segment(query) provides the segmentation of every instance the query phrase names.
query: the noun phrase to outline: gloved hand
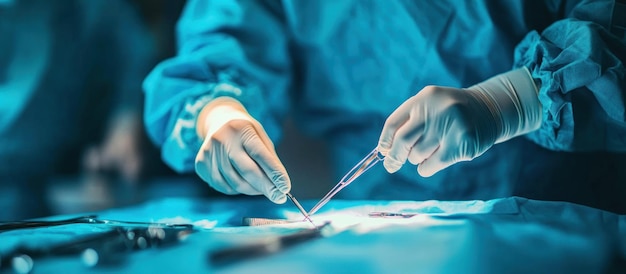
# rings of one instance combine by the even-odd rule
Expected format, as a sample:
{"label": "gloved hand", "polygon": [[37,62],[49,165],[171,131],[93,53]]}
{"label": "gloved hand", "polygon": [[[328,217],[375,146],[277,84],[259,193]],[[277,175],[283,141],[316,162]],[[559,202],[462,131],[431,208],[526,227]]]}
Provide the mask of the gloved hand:
{"label": "gloved hand", "polygon": [[278,158],[273,144],[258,121],[251,117],[243,106],[237,100],[227,97],[220,97],[208,104],[200,113],[197,124],[198,135],[205,138],[195,160],[195,167],[197,174],[213,188],[225,194],[231,194],[264,195],[275,203],[283,204],[287,199],[285,194],[289,192],[291,188],[290,180],[284,167]]}
{"label": "gloved hand", "polygon": [[541,123],[541,105],[538,99],[536,86],[526,68],[520,68],[491,78],[481,83],[466,89],[432,86],[428,86],[406,101],[390,115],[386,121],[379,140],[378,149],[385,156],[384,165],[388,172],[393,173],[400,169],[407,159],[413,164],[419,164],[417,170],[420,175],[428,177],[445,168],[460,161],[468,161],[479,156],[495,144],[538,129]]}

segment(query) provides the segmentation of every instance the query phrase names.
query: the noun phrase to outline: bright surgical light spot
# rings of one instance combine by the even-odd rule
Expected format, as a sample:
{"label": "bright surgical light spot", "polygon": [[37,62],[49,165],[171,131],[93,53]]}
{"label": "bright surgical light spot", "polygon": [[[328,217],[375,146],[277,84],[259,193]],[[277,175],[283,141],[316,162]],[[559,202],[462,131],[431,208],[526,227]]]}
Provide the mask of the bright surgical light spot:
{"label": "bright surgical light spot", "polygon": [[82,252],[81,257],[82,260],[85,266],[89,267],[93,267],[96,266],[99,260],[99,257],[98,252],[91,248],[87,248]]}
{"label": "bright surgical light spot", "polygon": [[12,259],[12,263],[13,269],[16,273],[24,274],[26,273],[30,273],[30,272],[33,268],[34,263],[32,258],[29,256],[24,254],[15,257]]}

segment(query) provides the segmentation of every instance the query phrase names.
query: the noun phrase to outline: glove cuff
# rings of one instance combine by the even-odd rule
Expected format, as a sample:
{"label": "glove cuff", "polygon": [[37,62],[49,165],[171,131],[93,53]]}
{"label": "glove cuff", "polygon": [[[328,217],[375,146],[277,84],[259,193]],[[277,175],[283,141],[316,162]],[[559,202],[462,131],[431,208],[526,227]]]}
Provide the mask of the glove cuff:
{"label": "glove cuff", "polygon": [[240,102],[233,98],[225,96],[223,97],[219,97],[213,100],[204,107],[201,111],[196,122],[197,135],[202,139],[211,136],[223,125],[232,120],[239,119],[251,121],[255,121],[248,113],[244,106]]}
{"label": "glove cuff", "polygon": [[498,131],[496,143],[499,143],[520,135],[526,134],[539,128],[541,124],[542,112],[542,107],[538,97],[538,90],[532,78],[530,73],[526,67],[522,67],[496,76],[469,88],[486,96],[479,96],[490,108],[497,126]]}

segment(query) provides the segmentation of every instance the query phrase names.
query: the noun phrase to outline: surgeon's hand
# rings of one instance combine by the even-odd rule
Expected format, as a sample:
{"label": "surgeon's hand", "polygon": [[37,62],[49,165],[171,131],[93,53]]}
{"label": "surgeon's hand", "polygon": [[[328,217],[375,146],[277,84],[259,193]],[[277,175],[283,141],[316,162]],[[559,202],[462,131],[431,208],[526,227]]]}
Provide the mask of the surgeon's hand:
{"label": "surgeon's hand", "polygon": [[197,124],[198,134],[205,139],[195,159],[195,167],[197,174],[213,188],[225,194],[231,194],[264,195],[275,203],[283,204],[287,199],[285,194],[289,192],[291,188],[290,180],[284,167],[278,158],[273,145],[260,123],[250,116],[244,107],[234,99],[226,97],[221,97],[214,100],[201,111]]}
{"label": "surgeon's hand", "polygon": [[408,158],[411,164],[419,165],[417,170],[420,175],[428,177],[457,162],[471,160],[481,155],[495,144],[538,129],[541,123],[541,105],[537,96],[537,88],[526,68],[522,68],[493,77],[486,81],[466,89],[432,86],[428,86],[406,101],[390,115],[386,121],[379,140],[378,149],[385,156],[384,165],[387,171],[391,173],[398,171]]}

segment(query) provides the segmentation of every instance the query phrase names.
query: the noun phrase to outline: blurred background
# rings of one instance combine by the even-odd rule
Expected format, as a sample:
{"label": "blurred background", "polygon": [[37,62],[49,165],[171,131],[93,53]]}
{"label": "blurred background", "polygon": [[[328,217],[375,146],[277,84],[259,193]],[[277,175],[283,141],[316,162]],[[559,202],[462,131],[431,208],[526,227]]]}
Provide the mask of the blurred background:
{"label": "blurred background", "polygon": [[[220,198],[225,196],[214,191],[194,174],[177,174],[161,162],[159,150],[147,139],[142,122],[143,104],[142,81],[153,67],[176,52],[175,27],[185,2],[180,0],[0,0],[0,209],[0,221],[93,211],[130,205],[165,197],[191,197]],[[331,176],[327,165],[328,155],[324,142],[302,136],[288,117],[285,123],[285,136],[278,146],[278,153],[291,176],[294,195],[301,199],[315,199],[324,195]]]}

